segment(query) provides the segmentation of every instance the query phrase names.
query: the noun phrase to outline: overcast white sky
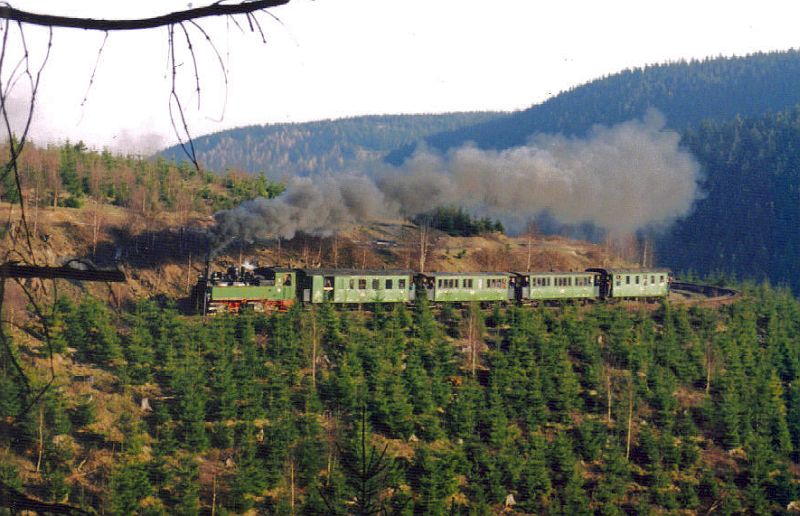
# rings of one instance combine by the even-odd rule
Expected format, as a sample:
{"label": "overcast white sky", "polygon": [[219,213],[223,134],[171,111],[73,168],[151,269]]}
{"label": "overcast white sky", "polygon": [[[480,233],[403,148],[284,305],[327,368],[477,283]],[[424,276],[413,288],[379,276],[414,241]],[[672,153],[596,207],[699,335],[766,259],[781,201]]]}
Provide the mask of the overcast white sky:
{"label": "overcast white sky", "polygon": [[[269,43],[264,45],[242,20],[244,32],[223,20],[206,20],[201,23],[213,38],[228,70],[227,103],[218,61],[198,31],[192,33],[200,70],[201,105],[198,111],[191,59],[178,32],[181,92],[194,136],[242,125],[312,120],[369,114],[523,109],[571,87],[623,69],[685,58],[739,55],[760,51],[783,50],[800,46],[797,24],[800,3],[785,1],[714,1],[680,0],[653,2],[632,1],[436,0],[295,0],[271,11],[281,22],[260,16]],[[168,115],[167,29],[109,34],[86,105],[81,106],[104,34],[62,29],[55,32],[53,49],[43,76],[33,135],[38,140],[82,139],[92,146],[145,152],[175,142]],[[114,2],[95,0],[18,0],[11,5],[28,10],[100,18],[142,17],[187,8],[187,1]],[[30,28],[25,33],[34,59],[42,57],[43,30]],[[207,2],[191,0],[195,7]]]}

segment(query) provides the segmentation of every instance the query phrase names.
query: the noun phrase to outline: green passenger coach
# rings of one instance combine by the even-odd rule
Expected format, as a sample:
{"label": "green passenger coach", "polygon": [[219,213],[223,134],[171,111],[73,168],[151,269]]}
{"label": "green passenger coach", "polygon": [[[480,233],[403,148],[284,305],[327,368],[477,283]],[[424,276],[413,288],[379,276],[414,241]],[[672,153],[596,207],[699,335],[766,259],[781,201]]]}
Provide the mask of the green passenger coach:
{"label": "green passenger coach", "polygon": [[600,285],[600,273],[596,272],[524,272],[516,274],[520,279],[518,283],[521,293],[519,298],[524,301],[539,301],[573,299],[595,299],[599,297]]}
{"label": "green passenger coach", "polygon": [[435,302],[465,302],[476,301],[480,302],[497,301],[505,301],[514,299],[514,293],[513,276],[504,272],[491,273],[481,272],[465,272],[461,273],[447,272],[418,273],[417,277],[419,293],[426,292],[428,299]]}
{"label": "green passenger coach", "polygon": [[591,269],[604,275],[603,285],[604,291],[600,293],[602,298],[627,299],[648,298],[663,298],[669,294],[670,282],[670,269]]}
{"label": "green passenger coach", "polygon": [[340,304],[354,304],[379,302],[396,303],[403,303],[410,302],[413,298],[413,289],[412,272],[403,270],[364,270],[342,269],[303,269],[299,271],[300,277],[301,298],[303,302],[312,303],[319,303],[328,302]]}

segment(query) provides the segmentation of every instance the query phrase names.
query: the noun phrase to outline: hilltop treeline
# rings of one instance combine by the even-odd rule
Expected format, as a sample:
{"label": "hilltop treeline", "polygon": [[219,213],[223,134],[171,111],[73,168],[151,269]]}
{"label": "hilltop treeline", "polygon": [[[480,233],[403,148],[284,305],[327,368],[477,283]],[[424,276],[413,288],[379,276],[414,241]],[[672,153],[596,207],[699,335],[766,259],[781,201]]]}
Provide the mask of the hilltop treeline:
{"label": "hilltop treeline", "polygon": [[[655,108],[665,115],[667,126],[679,131],[696,126],[704,120],[727,120],[738,116],[756,116],[768,112],[778,112],[800,103],[800,52],[793,50],[784,52],[760,53],[744,57],[726,58],[721,57],[661,64],[623,71],[562,92],[541,104],[508,116],[430,136],[425,140],[428,145],[442,150],[473,142],[483,148],[503,149],[524,144],[534,133],[557,133],[579,136],[585,134],[594,124],[613,125],[643,116],[649,108]],[[392,153],[391,160],[397,162],[410,153],[408,147]]]}
{"label": "hilltop treeline", "polygon": [[[94,371],[92,388],[79,390],[62,376],[40,405],[0,433],[0,479],[43,497],[114,513],[191,514],[206,512],[301,514],[373,514],[378,510],[400,514],[489,514],[508,506],[522,512],[543,514],[708,513],[778,514],[798,497],[797,459],[800,445],[800,353],[794,343],[800,335],[800,304],[786,292],[758,287],[744,300],[718,310],[664,305],[653,313],[597,304],[589,310],[497,307],[489,315],[474,307],[432,309],[422,302],[412,309],[376,305],[372,314],[336,311],[326,304],[314,310],[199,321],[179,317],[174,310],[146,300],[121,318],[93,299],[59,302],[50,321],[54,350]],[[4,361],[0,373],[0,415],[5,421],[24,405],[25,396],[15,370]]]}
{"label": "hilltop treeline", "polygon": [[427,213],[417,215],[412,218],[412,222],[418,225],[428,225],[452,236],[459,236],[466,237],[495,232],[503,233],[505,229],[502,223],[498,220],[493,220],[488,217],[474,217],[467,212],[463,208],[452,206],[444,206]]}
{"label": "hilltop treeline", "polygon": [[[162,158],[147,159],[137,156],[125,156],[115,155],[106,150],[98,151],[88,149],[82,142],[74,143],[68,141],[59,146],[36,147],[30,144],[26,146],[19,159],[20,180],[27,207],[80,207],[89,201],[129,208],[138,215],[151,216],[166,213],[187,214],[193,212],[208,214],[231,207],[257,196],[272,197],[283,191],[283,184],[266,179],[263,174],[255,175],[232,171],[222,175],[206,171],[201,172],[184,161],[177,164]],[[4,173],[0,178],[0,200],[19,203],[19,194],[13,173]]]}
{"label": "hilltop treeline", "polygon": [[[250,126],[224,131],[196,138],[194,144],[199,160],[207,167],[214,170],[239,169],[254,173],[265,172],[268,177],[281,179],[304,173],[339,171],[358,158],[381,159],[384,154],[398,147],[419,141],[432,134],[482,122],[504,114],[490,112],[419,115],[400,115],[368,116],[303,123]],[[167,158],[182,159],[182,150],[176,146],[161,153]]]}

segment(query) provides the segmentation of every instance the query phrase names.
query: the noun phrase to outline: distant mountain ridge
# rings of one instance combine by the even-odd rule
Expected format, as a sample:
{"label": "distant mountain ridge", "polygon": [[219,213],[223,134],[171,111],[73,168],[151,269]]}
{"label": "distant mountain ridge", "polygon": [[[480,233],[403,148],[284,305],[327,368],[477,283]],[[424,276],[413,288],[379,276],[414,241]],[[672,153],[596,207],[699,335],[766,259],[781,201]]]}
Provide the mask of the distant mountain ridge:
{"label": "distant mountain ridge", "polygon": [[[556,133],[581,136],[595,124],[612,125],[643,116],[649,108],[656,108],[665,116],[668,126],[682,134],[682,145],[696,157],[704,171],[701,186],[704,196],[687,217],[676,222],[657,242],[657,261],[678,271],[693,271],[702,275],[721,274],[787,285],[800,294],[800,196],[800,52],[793,50],[740,57],[671,63],[626,71],[577,87],[529,109],[504,117],[426,137],[427,146],[444,151],[471,142],[482,148],[504,149],[522,145],[535,133]],[[392,151],[387,160],[397,164],[413,152],[413,144]]]}
{"label": "distant mountain ridge", "polygon": [[[431,147],[444,150],[472,142],[482,148],[501,149],[522,145],[534,133],[557,133],[580,136],[596,124],[611,125],[642,116],[650,108],[656,108],[664,114],[669,127],[681,131],[706,119],[725,120],[740,115],[746,116],[782,111],[800,102],[800,51],[791,50],[786,52],[759,53],[744,57],[712,58],[655,65],[623,71],[576,87],[528,109],[507,116],[431,135],[424,140]],[[396,165],[412,153],[415,144],[409,144],[390,153],[388,160]]]}
{"label": "distant mountain ridge", "polygon": [[[409,115],[378,115],[300,123],[256,125],[227,130],[195,138],[194,144],[199,160],[206,169],[222,172],[229,168],[255,173],[263,171],[271,178],[282,178],[310,172],[338,171],[357,158],[370,158],[379,159],[392,150],[436,133],[454,130],[460,127],[484,122],[508,114],[497,112],[468,112],[460,113]],[[172,147],[160,153],[166,158],[180,160],[186,158],[179,147]]]}

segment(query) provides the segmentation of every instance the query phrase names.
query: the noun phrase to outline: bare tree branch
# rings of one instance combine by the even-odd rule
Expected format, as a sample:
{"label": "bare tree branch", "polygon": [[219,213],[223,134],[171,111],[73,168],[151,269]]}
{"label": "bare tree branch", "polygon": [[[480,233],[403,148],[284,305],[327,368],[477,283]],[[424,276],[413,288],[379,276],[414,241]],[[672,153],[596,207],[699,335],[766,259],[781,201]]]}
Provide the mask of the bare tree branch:
{"label": "bare tree branch", "polygon": [[88,99],[89,92],[94,82],[99,63],[108,38],[108,32],[105,32],[104,38],[102,43],[99,49],[95,63],[87,88],[86,92],[80,106],[84,107]]}
{"label": "bare tree branch", "polygon": [[199,73],[197,61],[192,42],[184,23],[180,23],[179,26],[182,30],[185,36],[186,41],[189,52],[192,59],[194,70],[196,87],[197,101],[197,109],[199,110],[201,106],[201,91]]}
{"label": "bare tree branch", "polygon": [[[3,176],[11,171],[14,173],[16,186],[20,195],[21,221],[24,230],[29,251],[33,256],[33,250],[25,212],[24,196],[22,194],[21,181],[18,166],[18,157],[24,148],[33,116],[35,101],[42,72],[48,60],[52,43],[52,27],[49,31],[48,45],[41,66],[35,74],[31,71],[30,62],[30,56],[22,25],[17,23],[20,33],[20,38],[23,51],[23,61],[25,65],[23,76],[27,77],[31,91],[31,100],[22,134],[15,134],[10,121],[7,106],[8,97],[12,87],[0,88],[0,110],[8,138],[10,159],[5,165],[2,172]],[[10,21],[6,19],[0,55],[0,72],[6,59],[7,40],[10,28]],[[9,81],[13,83],[13,75]]]}
{"label": "bare tree branch", "polygon": [[[197,170],[201,170],[196,154],[193,142],[180,98],[177,93],[177,69],[178,65],[176,60],[175,53],[174,24],[168,27],[168,43],[170,55],[171,71],[171,89],[168,106],[171,124],[181,147],[186,155],[187,155]],[[185,143],[181,132],[179,131],[173,110],[173,103],[174,103],[181,121],[183,132],[186,136],[186,141]]]}
{"label": "bare tree branch", "polygon": [[205,17],[244,14],[248,14],[265,9],[287,4],[290,0],[255,0],[233,4],[224,4],[217,2],[210,5],[197,8],[174,12],[150,18],[137,19],[109,20],[71,17],[34,13],[17,9],[9,5],[0,5],[0,17],[22,23],[49,27],[72,28],[89,30],[110,31],[116,31],[148,29],[167,26]]}
{"label": "bare tree branch", "polygon": [[[223,99],[223,105],[220,117],[217,121],[222,121],[224,118],[227,106],[228,92],[228,78],[226,64],[213,41],[209,35],[198,23],[192,20],[189,23],[193,26],[205,37],[207,42],[213,51],[217,58],[224,81],[224,89],[225,91]],[[198,106],[199,104],[199,88],[198,90]],[[192,57],[194,58],[194,53],[192,50]],[[197,75],[197,70],[195,67],[195,72]],[[187,40],[188,38],[188,32],[187,34]]]}

